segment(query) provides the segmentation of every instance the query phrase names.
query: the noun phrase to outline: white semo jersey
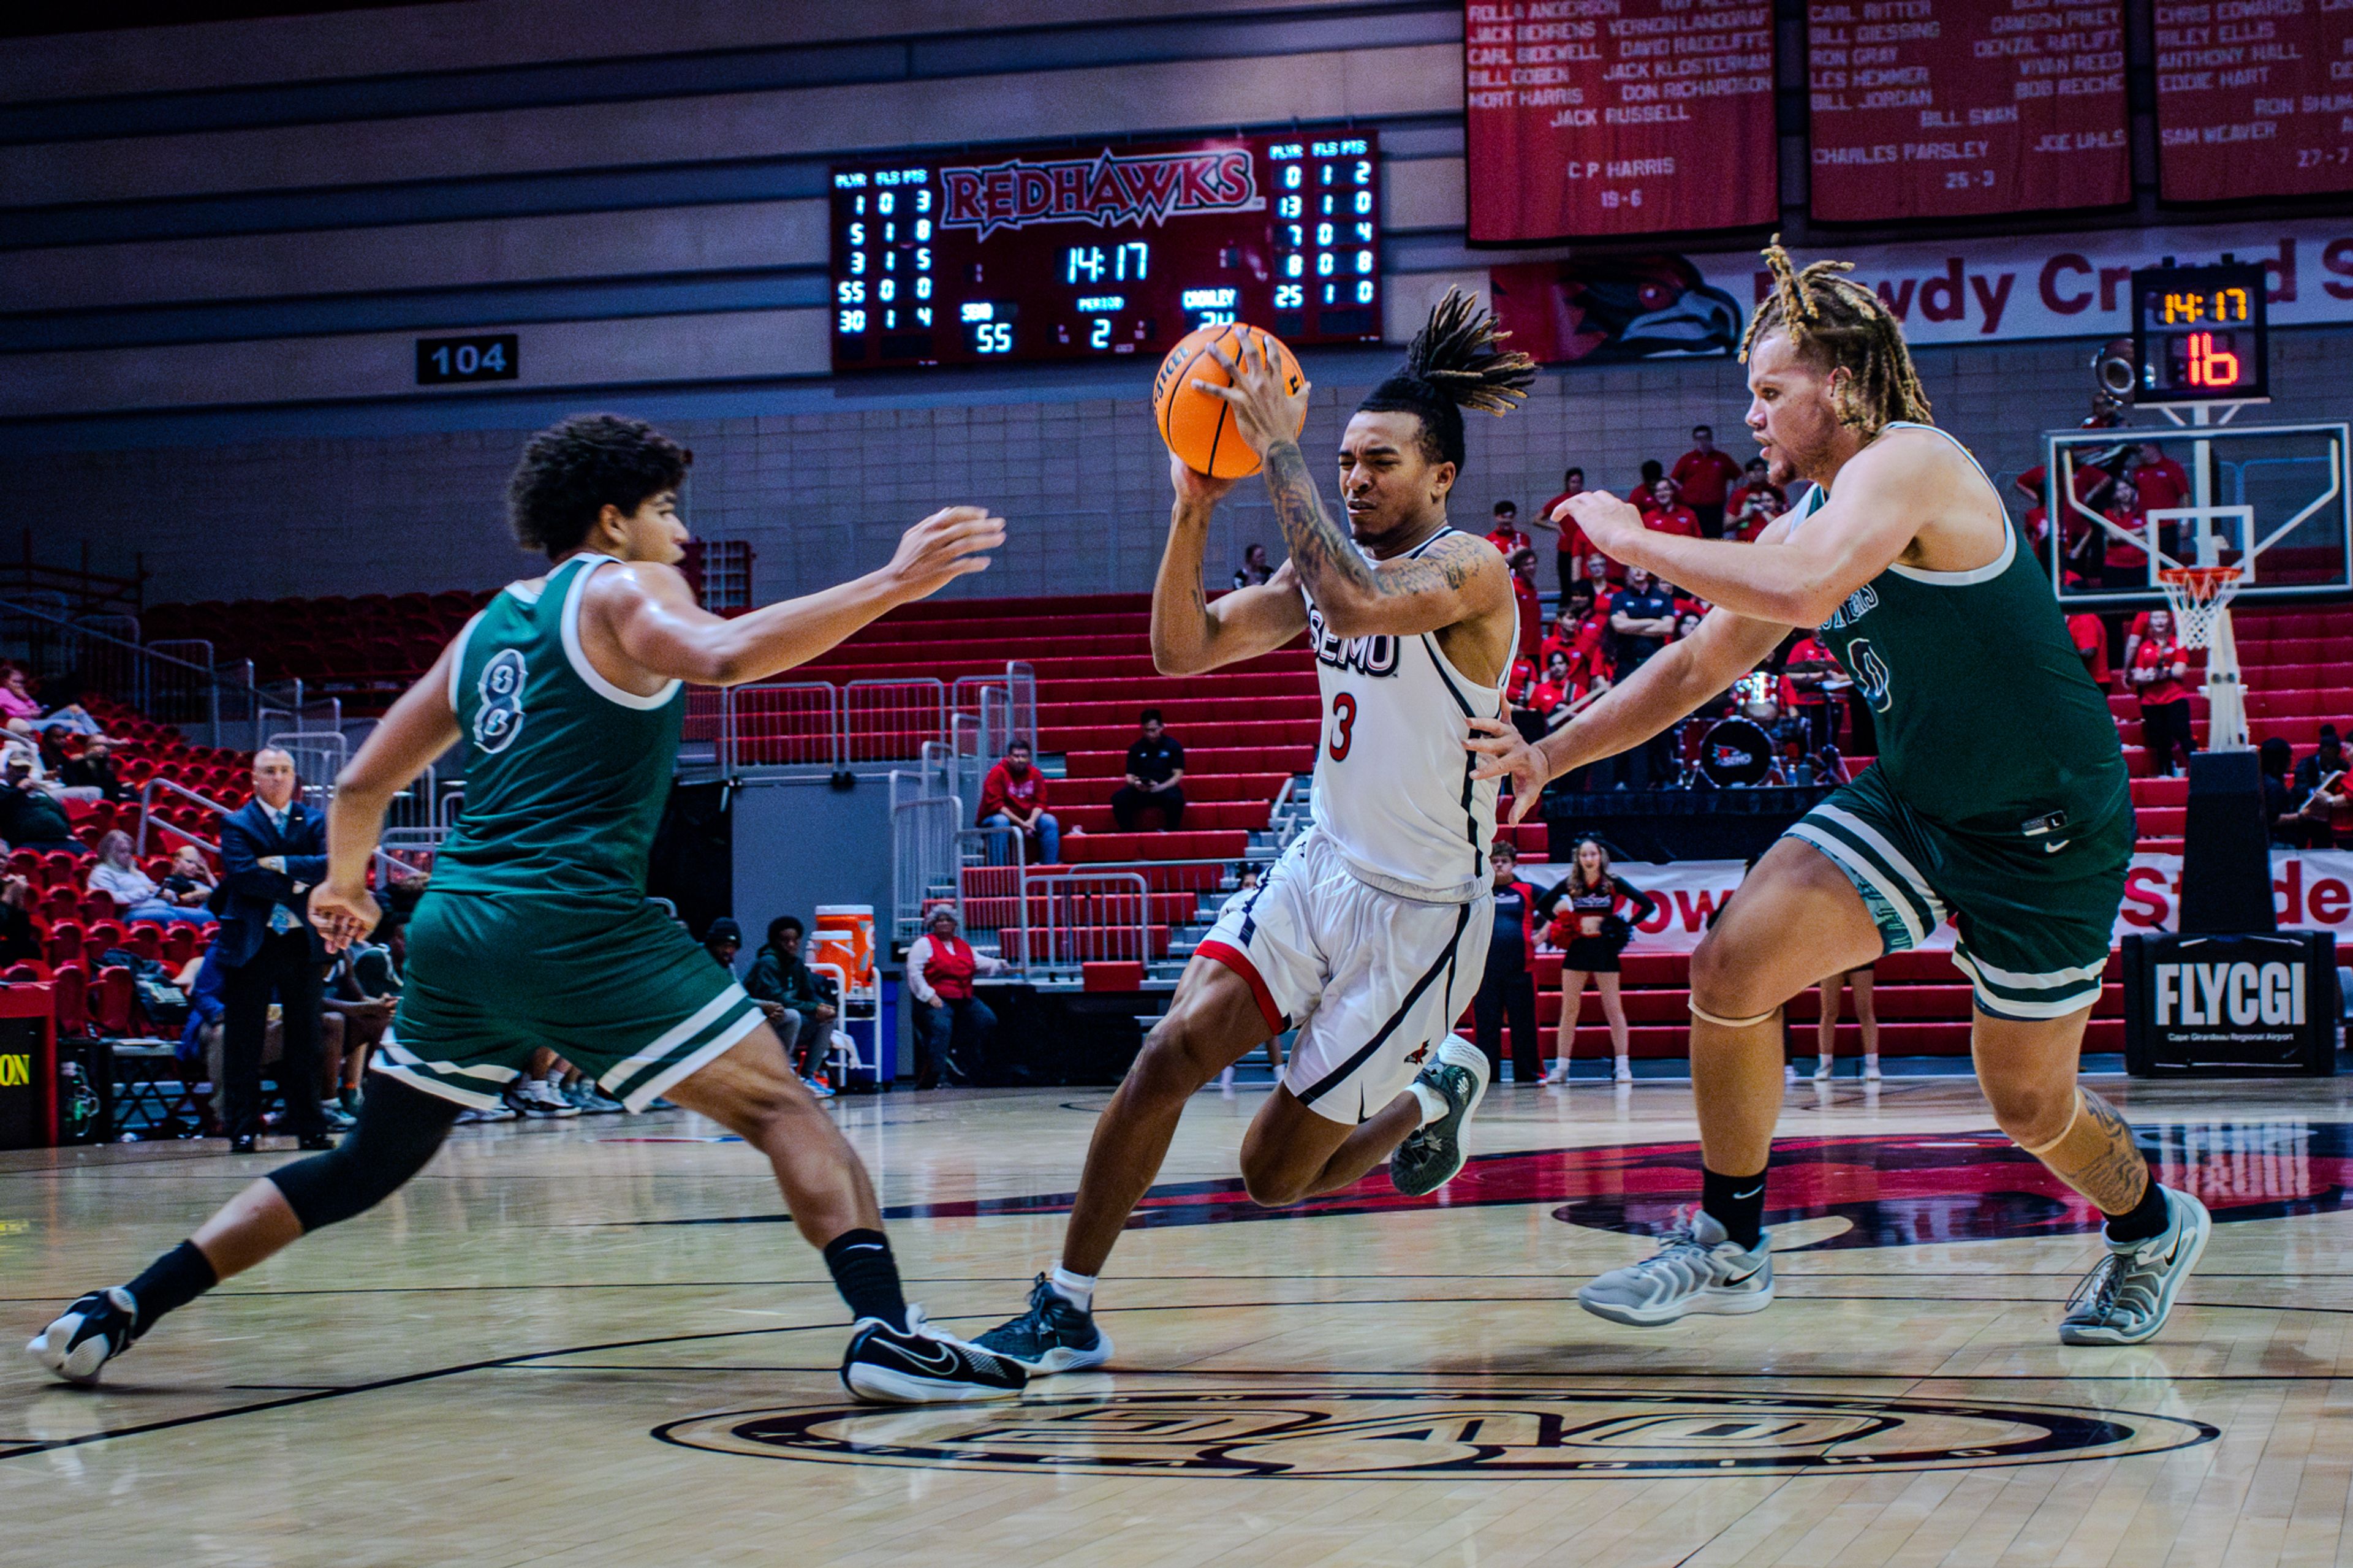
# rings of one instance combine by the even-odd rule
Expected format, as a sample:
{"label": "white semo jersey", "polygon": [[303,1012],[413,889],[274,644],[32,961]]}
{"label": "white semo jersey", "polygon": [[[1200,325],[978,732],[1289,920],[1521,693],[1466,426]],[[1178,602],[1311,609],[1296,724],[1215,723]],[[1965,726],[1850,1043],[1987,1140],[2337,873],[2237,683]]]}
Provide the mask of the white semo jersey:
{"label": "white semo jersey", "polygon": [[[1384,635],[1345,639],[1326,632],[1322,615],[1303,584],[1323,707],[1324,726],[1314,773],[1312,822],[1335,843],[1353,871],[1370,885],[1408,898],[1454,904],[1472,900],[1492,879],[1486,853],[1493,837],[1499,780],[1472,781],[1476,757],[1465,748],[1469,717],[1502,717],[1502,685],[1485,686],[1466,679],[1442,657],[1435,633],[1404,637]],[[1418,556],[1457,530],[1444,529],[1408,555]]]}

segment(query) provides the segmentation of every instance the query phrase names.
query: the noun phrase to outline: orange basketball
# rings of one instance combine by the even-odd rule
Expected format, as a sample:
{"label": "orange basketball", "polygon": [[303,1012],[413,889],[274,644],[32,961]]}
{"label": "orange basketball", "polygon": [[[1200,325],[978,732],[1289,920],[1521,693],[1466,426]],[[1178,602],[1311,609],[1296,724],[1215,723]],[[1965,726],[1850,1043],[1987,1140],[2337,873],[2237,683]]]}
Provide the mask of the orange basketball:
{"label": "orange basketball", "polygon": [[1219,478],[1240,478],[1258,472],[1262,462],[1233,428],[1231,405],[1190,385],[1194,379],[1219,385],[1230,384],[1230,376],[1210,350],[1219,345],[1228,356],[1240,362],[1246,342],[1253,341],[1272,357],[1291,391],[1303,384],[1300,368],[1288,348],[1271,333],[1249,324],[1222,324],[1195,329],[1172,348],[1156,373],[1152,400],[1157,429],[1171,450],[1193,470]]}

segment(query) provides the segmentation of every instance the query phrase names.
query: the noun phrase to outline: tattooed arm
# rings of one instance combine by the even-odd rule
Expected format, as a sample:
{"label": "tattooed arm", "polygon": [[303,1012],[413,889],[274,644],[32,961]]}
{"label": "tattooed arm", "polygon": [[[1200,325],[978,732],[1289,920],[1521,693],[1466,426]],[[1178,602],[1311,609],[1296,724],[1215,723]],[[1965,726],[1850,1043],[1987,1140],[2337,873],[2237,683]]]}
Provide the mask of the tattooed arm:
{"label": "tattooed arm", "polygon": [[1165,675],[1194,674],[1273,651],[1306,629],[1307,621],[1296,575],[1287,562],[1267,584],[1234,590],[1210,604],[1203,587],[1203,566],[1208,523],[1216,501],[1231,488],[1231,480],[1214,479],[1190,470],[1172,455],[1171,472],[1176,496],[1167,540],[1154,592],[1150,637],[1156,668]]}

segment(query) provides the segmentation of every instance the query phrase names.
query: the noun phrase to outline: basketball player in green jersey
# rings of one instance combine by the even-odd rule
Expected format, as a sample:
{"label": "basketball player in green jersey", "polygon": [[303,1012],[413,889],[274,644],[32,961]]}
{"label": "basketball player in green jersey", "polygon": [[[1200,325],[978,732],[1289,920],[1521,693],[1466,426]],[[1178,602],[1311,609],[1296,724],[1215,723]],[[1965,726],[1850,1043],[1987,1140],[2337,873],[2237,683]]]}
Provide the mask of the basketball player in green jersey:
{"label": "basketball player in green jersey", "polygon": [[796,1077],[755,1004],[645,892],[648,858],[681,741],[685,681],[723,686],[761,679],[816,657],[881,614],[984,567],[1005,526],[976,507],[944,509],[907,531],[889,566],[839,587],[726,620],[704,613],[677,566],[688,534],[675,510],[687,454],[648,425],[611,416],[582,416],[534,437],[512,479],[510,506],[517,537],[553,566],[497,594],[387,715],[339,779],[330,811],[327,869],[307,909],[332,951],[365,936],[380,919],[366,880],[389,801],[453,744],[464,744],[467,798],[409,928],[407,984],[354,1129],[334,1151],[281,1166],[251,1185],[133,1281],[82,1296],[30,1343],[28,1353],[58,1376],[86,1384],[164,1314],[322,1226],[356,1215],[400,1187],[429,1160],[461,1110],[491,1107],[540,1047],[554,1047],[635,1111],[661,1095],[739,1133],[770,1161],[797,1226],[824,1258],[856,1321],[841,1377],[859,1397],[894,1404],[1011,1396],[1024,1385],[1021,1368],[932,1331],[904,1300],[869,1178],[849,1143]]}
{"label": "basketball player in green jersey", "polygon": [[1764,855],[1693,956],[1691,1060],[1705,1169],[1699,1212],[1649,1259],[1600,1276],[1578,1293],[1587,1310],[1622,1324],[1660,1325],[1692,1312],[1755,1312],[1773,1299],[1768,1235],[1762,1230],[1769,1146],[1783,1096],[1782,1005],[1820,980],[1920,943],[1949,915],[1958,929],[1954,960],[1974,984],[1972,1049],[1979,1082],[2003,1131],[2104,1213],[2107,1250],[2062,1319],[2064,1343],[2136,1343],[2158,1332],[2210,1231],[2208,1214],[2194,1196],[2158,1186],[2118,1112],[2077,1081],[2079,1048],[2106,961],[2136,830],[2116,727],[2068,638],[2050,583],[2017,538],[1995,489],[1967,449],[1933,426],[1896,321],[1836,262],[1795,268],[1777,241],[1765,254],[1778,288],[1754,316],[1743,351],[1753,401],[1746,418],[1779,485],[1810,479],[1812,492],[1752,544],[1683,538],[1646,530],[1636,509],[1603,492],[1574,497],[1560,509],[1604,553],[1686,587],[1716,605],[1694,636],[1673,644],[1567,726],[1532,746],[1503,724],[1482,724],[1483,773],[1510,775],[1522,814],[1549,779],[1655,736],[1767,658],[1792,627],[1817,627],[1876,713],[1878,762],[1823,801]]}

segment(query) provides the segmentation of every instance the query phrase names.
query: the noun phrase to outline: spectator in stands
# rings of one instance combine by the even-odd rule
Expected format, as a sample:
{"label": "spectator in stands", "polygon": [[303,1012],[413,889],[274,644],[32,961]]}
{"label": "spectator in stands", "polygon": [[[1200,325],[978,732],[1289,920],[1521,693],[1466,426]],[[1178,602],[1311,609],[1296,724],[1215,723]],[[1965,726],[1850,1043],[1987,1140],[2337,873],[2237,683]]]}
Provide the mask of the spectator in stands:
{"label": "spectator in stands", "polygon": [[1187,803],[1181,786],[1185,773],[1185,752],[1181,743],[1166,730],[1159,709],[1146,709],[1140,714],[1140,735],[1126,751],[1124,784],[1113,794],[1110,803],[1119,832],[1135,832],[1141,814],[1147,809],[1159,810],[1166,831],[1180,830]]}
{"label": "spectator in stands", "polygon": [[1585,489],[1584,469],[1572,466],[1564,472],[1564,489],[1545,502],[1541,513],[1556,528],[1556,563],[1560,593],[1565,596],[1572,582],[1584,578],[1590,548],[1581,531],[1575,524],[1556,515],[1562,505]]}
{"label": "spectator in stands", "polygon": [[195,844],[181,846],[173,857],[171,868],[159,885],[163,900],[178,907],[202,914],[216,886],[202,852]]}
{"label": "spectator in stands", "polygon": [[385,947],[366,942],[353,944],[333,958],[322,997],[326,1017],[340,1025],[340,1048],[329,1054],[329,1068],[338,1078],[335,1090],[338,1108],[344,1117],[357,1117],[364,1072],[396,1014],[399,988],[394,977],[391,955]]}
{"label": "spectator in stands", "polygon": [[1660,479],[1666,476],[1665,465],[1656,459],[1644,459],[1641,466],[1640,478],[1630,497],[1639,507],[1647,511],[1654,502],[1655,489]]}
{"label": "spectator in stands", "polygon": [[[2126,541],[2103,530],[2102,587],[2109,589],[2130,589],[2149,587],[2148,555],[2142,544]],[[2121,479],[2110,488],[2110,500],[2103,513],[2108,523],[2129,533],[2137,541],[2143,537],[2144,517],[2136,489]]]}
{"label": "spectator in stands", "polygon": [[1516,605],[1518,643],[1517,657],[1526,658],[1536,658],[1544,637],[1544,620],[1541,598],[1535,583],[1536,555],[1533,548],[1523,548],[1510,556],[1511,580]]}
{"label": "spectator in stands", "polygon": [[1523,549],[1533,551],[1535,540],[1519,526],[1515,503],[1508,499],[1496,501],[1492,510],[1491,530],[1486,537],[1509,562]]}
{"label": "spectator in stands", "polygon": [[26,674],[21,668],[10,666],[0,676],[0,720],[5,720],[5,727],[28,734],[34,731],[36,720],[42,728],[59,725],[84,735],[102,734],[102,729],[82,706],[69,703],[47,710],[29,689]]}
{"label": "spectator in stands", "polygon": [[1535,718],[1537,736],[1559,728],[1609,688],[1606,679],[1594,687],[1579,682],[1567,652],[1556,648],[1550,655],[1541,677],[1531,685],[1522,704]]}
{"label": "spectator in stands", "polygon": [[814,1068],[821,1065],[838,1016],[831,982],[816,974],[802,956],[807,928],[798,917],[786,914],[770,921],[765,941],[744,983],[745,992],[763,1006],[786,1051],[805,1081],[815,1081]]}
{"label": "spectator in stands", "polygon": [[112,760],[111,744],[104,738],[91,739],[79,755],[66,762],[59,772],[60,782],[69,789],[95,790],[95,798],[119,802],[123,798],[124,790],[117,764]]}
{"label": "spectator in stands", "polygon": [[1804,724],[1807,750],[1817,753],[1832,742],[1836,717],[1828,700],[1830,683],[1843,679],[1841,667],[1815,634],[1808,631],[1790,647],[1783,665],[1784,702]]}
{"label": "spectator in stands", "polygon": [[[1689,538],[1701,537],[1703,523],[1693,509],[1681,503],[1675,480],[1662,478],[1651,489],[1651,500],[1646,510],[1645,525],[1655,531]],[[1722,526],[1720,504],[1718,508],[1718,527]]]}
{"label": "spectator in stands", "polygon": [[[1609,625],[1614,636],[1613,660],[1616,682],[1622,684],[1661,649],[1675,629],[1677,610],[1671,595],[1662,589],[1646,570],[1635,567],[1627,574],[1627,586],[1612,597]],[[1633,789],[1648,788],[1654,781],[1664,783],[1671,777],[1671,731],[1623,753],[1620,759],[1621,783]]]}
{"label": "spectator in stands", "polygon": [[1743,478],[1740,462],[1715,447],[1711,426],[1700,424],[1693,428],[1693,448],[1677,460],[1671,473],[1683,504],[1695,515],[1701,536],[1715,540],[1725,533],[1725,505],[1729,489]]}
{"label": "spectator in stands", "polygon": [[706,930],[702,944],[718,965],[733,976],[742,942],[741,925],[730,917],[720,917],[713,920]]}
{"label": "spectator in stands", "polygon": [[199,924],[209,918],[204,910],[181,906],[166,898],[159,885],[138,868],[134,858],[132,841],[125,831],[112,830],[104,835],[98,845],[96,861],[86,881],[89,892],[106,894],[119,906],[121,920]]}
{"label": "spectator in stands", "polygon": [[[2098,615],[2087,611],[2068,615],[2065,620],[2069,634],[2086,671],[2104,692],[2112,688],[2112,672],[2108,658],[2108,627]],[[2081,587],[2081,579],[2071,574],[2066,581],[2067,587]]]}
{"label": "spectator in stands", "polygon": [[47,852],[63,850],[79,856],[88,853],[87,847],[73,837],[69,819],[53,791],[37,777],[31,754],[19,751],[10,752],[0,774],[0,837],[16,847]]}
{"label": "spectator in stands", "polygon": [[969,1083],[986,1063],[989,1040],[997,1021],[992,1010],[974,994],[976,976],[998,973],[1008,966],[1000,960],[976,952],[958,933],[955,909],[943,903],[928,915],[924,932],[908,950],[904,969],[914,1001],[913,1017],[917,1048],[917,1089]]}
{"label": "spectator in stands", "polygon": [[1741,482],[1726,498],[1725,529],[1726,536],[1753,541],[1771,521],[1788,510],[1787,493],[1770,481],[1768,463],[1760,456],[1748,460]]}
{"label": "spectator in stands", "polygon": [[259,1083],[268,1011],[273,996],[281,1004],[283,1056],[278,1077],[286,1100],[288,1122],[306,1151],[331,1147],[315,1088],[320,1079],[320,1020],[324,950],[305,915],[310,890],[325,874],[323,818],[298,798],[294,761],[284,750],[266,748],[255,753],[251,772],[253,800],[219,818],[224,876],[213,903],[222,921],[212,960],[228,971],[223,978],[225,1110],[234,1153],[252,1153],[262,1125]]}
{"label": "spectator in stands", "polygon": [[2319,727],[2316,752],[2296,763],[2294,775],[2295,805],[2299,813],[2317,828],[2315,847],[2326,847],[2334,841],[2330,826],[2332,813],[2352,795],[2346,783],[2349,764],[2335,725],[2324,724]]}
{"label": "spectator in stands", "polygon": [[2181,465],[2166,454],[2160,442],[2146,441],[2134,449],[2125,460],[2125,474],[2131,479],[2144,510],[2161,510],[2179,508],[2187,504],[2191,491],[2189,479]]}
{"label": "spectator in stands", "polygon": [[1545,1076],[1538,1035],[1534,979],[1529,966],[1535,952],[1536,889],[1518,878],[1515,845],[1500,839],[1492,846],[1493,927],[1482,981],[1473,1004],[1475,1041],[1488,1061],[1491,1084],[1503,1082],[1503,1028],[1507,1016],[1510,1024],[1514,1082],[1537,1082]]}
{"label": "spectator in stands", "polygon": [[2322,849],[2332,847],[2333,835],[2328,823],[2329,805],[2313,791],[2299,792],[2290,782],[2292,751],[2287,740],[2274,735],[2263,741],[2257,749],[2264,819],[2269,841],[2277,847]]}
{"label": "spectator in stands", "polygon": [[1233,574],[1232,586],[1237,589],[1263,584],[1271,579],[1273,572],[1264,545],[1253,542],[1245,548],[1242,563]]}
{"label": "spectator in stands", "polygon": [[[25,960],[39,960],[43,955],[42,943],[31,920],[30,908],[33,900],[27,878],[13,873],[0,872],[0,967]],[[0,858],[6,855],[9,847],[0,843]]]}
{"label": "spectator in stands", "polygon": [[2153,774],[2173,776],[2173,754],[2178,748],[2185,769],[2194,750],[2189,688],[2184,684],[2189,667],[2186,651],[2173,639],[2170,612],[2158,608],[2149,612],[2149,634],[2137,649],[2126,677],[2139,700],[2144,744]]}
{"label": "spectator in stands", "polygon": [[[977,820],[983,827],[1018,828],[1039,864],[1059,864],[1060,828],[1058,819],[1048,812],[1046,782],[1034,765],[1029,743],[1016,741],[1008,747],[1006,757],[992,767],[984,781]],[[1012,857],[996,841],[988,847],[992,864],[1009,864]]]}

